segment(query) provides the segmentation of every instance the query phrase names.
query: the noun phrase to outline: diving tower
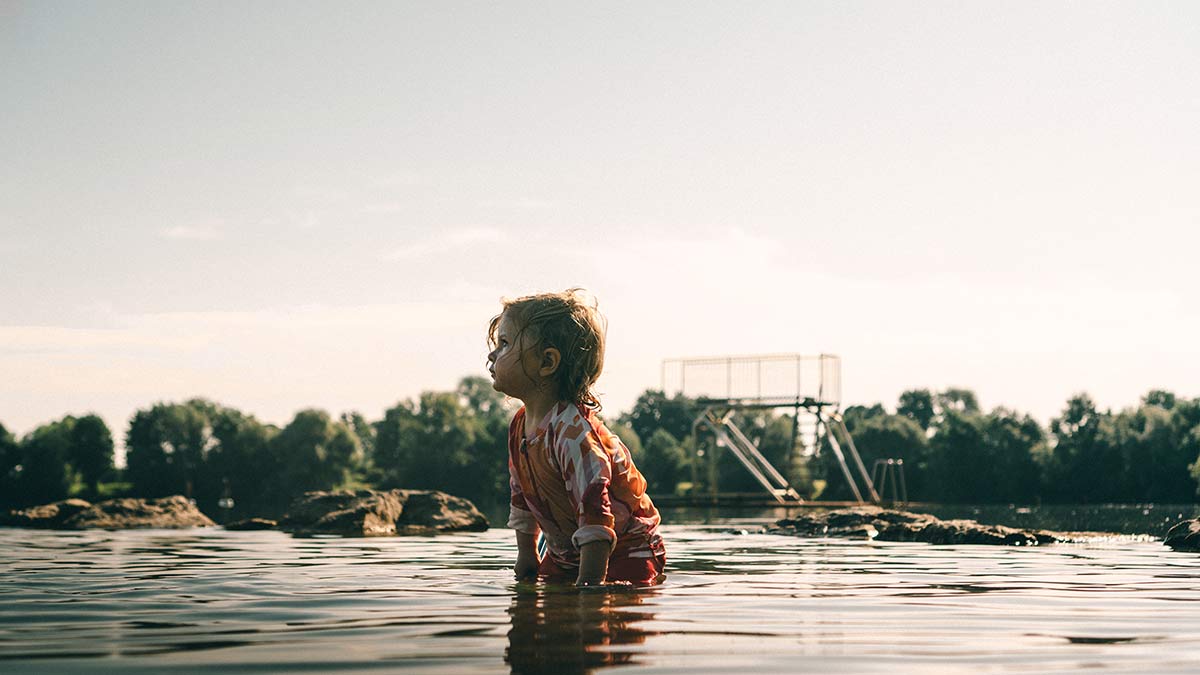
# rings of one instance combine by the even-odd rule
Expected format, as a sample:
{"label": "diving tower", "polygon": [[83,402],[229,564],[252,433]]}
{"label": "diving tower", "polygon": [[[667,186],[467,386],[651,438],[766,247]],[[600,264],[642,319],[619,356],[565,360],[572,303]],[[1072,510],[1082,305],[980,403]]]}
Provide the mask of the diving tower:
{"label": "diving tower", "polygon": [[805,457],[817,456],[826,440],[836,458],[844,478],[859,503],[881,501],[840,414],[841,394],[841,361],[837,355],[776,354],[766,355],[668,359],[662,362],[662,390],[665,395],[681,395],[695,401],[699,411],[692,424],[691,434],[711,433],[719,447],[727,448],[766,491],[780,504],[798,503],[802,500],[781,472],[764,457],[756,445],[735,423],[735,413],[745,410],[790,408],[793,412],[793,448],[799,446]]}

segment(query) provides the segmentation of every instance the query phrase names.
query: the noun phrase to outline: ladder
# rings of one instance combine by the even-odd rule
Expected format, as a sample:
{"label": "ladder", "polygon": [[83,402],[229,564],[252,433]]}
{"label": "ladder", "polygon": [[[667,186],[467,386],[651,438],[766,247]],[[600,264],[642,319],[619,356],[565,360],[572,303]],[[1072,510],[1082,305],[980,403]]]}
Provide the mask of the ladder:
{"label": "ladder", "polygon": [[864,502],[863,495],[858,486],[846,461],[845,455],[837,437],[840,432],[846,443],[846,447],[861,477],[871,502],[878,504],[881,500],[854,444],[853,439],[846,427],[840,413],[834,412],[826,417],[818,410],[816,414],[819,422],[825,425],[827,431],[826,435],[844,476],[858,502]]}
{"label": "ladder", "polygon": [[732,421],[733,410],[718,414],[711,409],[706,409],[696,422],[708,427],[715,435],[719,446],[728,448],[752,475],[778,503],[801,502],[801,498],[782,475],[761,453],[753,442]]}

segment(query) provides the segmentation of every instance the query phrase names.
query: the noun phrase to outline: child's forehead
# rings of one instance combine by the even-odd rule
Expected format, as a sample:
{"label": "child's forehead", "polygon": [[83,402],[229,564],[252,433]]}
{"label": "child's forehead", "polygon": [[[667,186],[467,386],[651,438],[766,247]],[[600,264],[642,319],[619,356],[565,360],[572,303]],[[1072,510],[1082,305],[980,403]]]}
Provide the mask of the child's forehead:
{"label": "child's forehead", "polygon": [[519,335],[525,338],[528,326],[522,325],[518,318],[514,316],[512,312],[505,311],[502,315],[497,327],[497,335],[504,335],[507,337],[512,338]]}
{"label": "child's forehead", "polygon": [[497,331],[504,334],[511,335],[520,331],[521,327],[511,313],[506,311],[502,315],[497,327]]}

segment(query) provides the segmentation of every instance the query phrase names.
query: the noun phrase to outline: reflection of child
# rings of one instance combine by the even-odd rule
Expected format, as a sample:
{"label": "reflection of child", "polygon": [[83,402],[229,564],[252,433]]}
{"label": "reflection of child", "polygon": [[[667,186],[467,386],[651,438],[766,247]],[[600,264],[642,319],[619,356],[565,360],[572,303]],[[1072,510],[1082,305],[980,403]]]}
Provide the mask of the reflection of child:
{"label": "reflection of child", "polygon": [[[509,433],[509,460],[511,499],[509,524],[516,532],[518,552],[515,570],[517,578],[574,579],[578,586],[620,581],[646,586],[660,582],[666,553],[658,529],[660,515],[645,492],[646,481],[634,465],[628,448],[601,423],[596,414],[600,406],[592,388],[603,367],[604,330],[599,312],[573,289],[560,293],[548,293],[505,301],[502,313],[492,319],[489,329],[489,365],[495,389],[524,403],[511,422]],[[539,530],[546,535],[547,555],[539,561],[535,544]]]}

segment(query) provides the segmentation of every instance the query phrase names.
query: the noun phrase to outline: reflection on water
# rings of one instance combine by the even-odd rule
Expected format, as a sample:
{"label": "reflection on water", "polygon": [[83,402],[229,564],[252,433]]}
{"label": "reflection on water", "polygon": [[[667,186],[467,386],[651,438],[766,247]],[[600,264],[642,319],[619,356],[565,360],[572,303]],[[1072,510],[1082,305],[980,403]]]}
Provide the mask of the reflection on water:
{"label": "reflection on water", "polygon": [[1105,672],[1195,672],[1200,659],[1200,556],[1173,552],[1156,542],[1129,538],[1060,546],[1013,548],[802,539],[736,532],[740,526],[668,525],[663,531],[670,545],[666,584],[650,589],[581,593],[570,587],[518,584],[511,579],[512,532],[504,530],[433,537],[363,539],[293,538],[278,532],[179,531],[57,532],[0,529],[0,672],[322,672],[408,669],[420,673],[591,672],[721,673],[738,672],[1064,672],[1103,668]]}
{"label": "reflection on water", "polygon": [[629,647],[644,644],[647,637],[654,634],[640,625],[654,616],[641,608],[644,594],[653,593],[653,589],[586,590],[582,592],[570,587],[519,584],[508,611],[511,621],[505,659],[515,672],[582,673],[598,667],[634,663],[638,651]]}

